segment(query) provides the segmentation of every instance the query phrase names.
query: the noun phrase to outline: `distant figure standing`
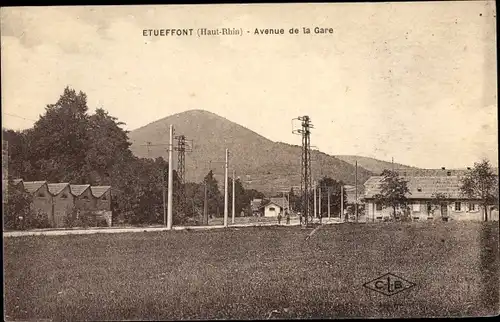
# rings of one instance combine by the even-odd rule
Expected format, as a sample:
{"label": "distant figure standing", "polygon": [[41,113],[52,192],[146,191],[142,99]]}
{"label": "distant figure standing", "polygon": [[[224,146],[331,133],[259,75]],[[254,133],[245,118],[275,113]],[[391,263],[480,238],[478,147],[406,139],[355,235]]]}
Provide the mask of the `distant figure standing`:
{"label": "distant figure standing", "polygon": [[286,224],[289,225],[290,223],[290,215],[287,211],[286,213]]}
{"label": "distant figure standing", "polygon": [[299,218],[300,224],[301,226],[303,221],[302,215],[303,214],[299,214]]}
{"label": "distant figure standing", "polygon": [[279,213],[277,219],[278,217],[278,223],[280,226],[281,222],[281,219],[282,217],[281,212]]}

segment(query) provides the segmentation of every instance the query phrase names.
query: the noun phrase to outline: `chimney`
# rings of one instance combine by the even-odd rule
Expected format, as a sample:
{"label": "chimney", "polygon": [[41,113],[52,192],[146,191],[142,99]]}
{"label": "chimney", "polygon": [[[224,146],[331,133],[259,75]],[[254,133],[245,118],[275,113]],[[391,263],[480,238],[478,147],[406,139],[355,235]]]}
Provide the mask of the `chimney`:
{"label": "chimney", "polygon": [[467,170],[471,170],[471,168],[469,167],[467,167]]}
{"label": "chimney", "polygon": [[451,176],[451,171],[447,171],[447,176]]}
{"label": "chimney", "polygon": [[444,170],[447,168],[443,167],[440,169]]}

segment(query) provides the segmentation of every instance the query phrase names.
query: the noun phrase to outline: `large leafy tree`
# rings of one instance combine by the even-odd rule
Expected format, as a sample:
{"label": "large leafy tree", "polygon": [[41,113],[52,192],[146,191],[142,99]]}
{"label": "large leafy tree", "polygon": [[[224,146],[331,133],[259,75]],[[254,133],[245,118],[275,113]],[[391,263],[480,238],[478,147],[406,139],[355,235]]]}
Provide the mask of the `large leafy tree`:
{"label": "large leafy tree", "polygon": [[380,185],[381,192],[374,196],[375,201],[385,208],[388,207],[392,208],[393,212],[393,217],[396,218],[396,214],[398,209],[406,209],[408,202],[407,195],[411,194],[408,187],[408,182],[399,176],[399,175],[396,171],[386,170],[382,171],[382,179]]}
{"label": "large leafy tree", "polygon": [[498,176],[494,174],[493,170],[488,160],[484,159],[480,163],[475,163],[473,168],[461,179],[461,184],[460,189],[463,194],[472,199],[479,199],[484,212],[484,220],[488,221],[488,206],[492,205],[498,202]]}
{"label": "large leafy tree", "polygon": [[[88,115],[87,98],[85,94],[66,87],[58,102],[47,106],[45,112],[35,124],[33,128],[20,132],[3,130],[4,139],[9,142],[9,173],[14,177],[30,180],[46,180],[50,182],[69,182],[75,184],[82,183],[96,185],[112,185],[112,205],[114,212],[124,214],[125,220],[134,223],[159,223],[163,221],[163,181],[168,182],[168,164],[162,159],[140,159],[133,156],[129,148],[127,132],[121,128],[123,124],[99,107],[93,115]],[[174,175],[174,184],[178,181]]]}
{"label": "large leafy tree", "polygon": [[8,142],[7,151],[8,151],[7,158],[7,163],[9,176],[13,178],[20,178],[26,175],[33,176],[34,169],[32,168],[30,160],[31,155],[29,147],[28,136],[29,131],[17,131],[2,129],[2,139]]}
{"label": "large leafy tree", "polygon": [[[250,202],[246,196],[246,192],[241,181],[238,177],[235,181],[235,214],[236,216],[240,216],[241,212],[249,203]],[[229,187],[228,195],[229,199],[228,203],[229,203],[228,207],[229,213],[232,213],[232,192],[233,178],[228,178],[228,189]]]}
{"label": "large leafy tree", "polygon": [[212,216],[219,216],[224,208],[224,201],[223,196],[220,192],[218,182],[215,178],[212,169],[207,174],[204,179],[204,183],[207,188],[207,202],[208,214]]}
{"label": "large leafy tree", "polygon": [[66,87],[63,93],[55,104],[47,105],[45,113],[34,125],[33,129],[29,134],[29,147],[32,152],[32,165],[37,173],[46,180],[54,182],[62,182],[85,183],[89,182],[86,164],[86,154],[90,147],[89,120],[86,94]]}
{"label": "large leafy tree", "polygon": [[88,136],[89,142],[84,161],[84,170],[87,177],[89,177],[89,181],[95,184],[110,184],[114,181],[113,175],[117,168],[128,162],[132,162],[133,156],[129,148],[131,144],[128,140],[127,132],[120,127],[125,123],[118,122],[117,118],[110,116],[104,109],[98,108],[95,113],[89,117],[88,128]]}

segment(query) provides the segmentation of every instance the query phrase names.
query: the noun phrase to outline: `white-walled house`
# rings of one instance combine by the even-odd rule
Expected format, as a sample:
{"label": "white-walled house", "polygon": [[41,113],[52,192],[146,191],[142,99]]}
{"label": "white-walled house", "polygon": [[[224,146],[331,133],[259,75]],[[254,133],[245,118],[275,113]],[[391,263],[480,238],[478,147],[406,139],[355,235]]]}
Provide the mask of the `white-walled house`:
{"label": "white-walled house", "polygon": [[271,202],[264,206],[264,217],[277,217],[279,213],[282,213],[283,216],[283,208],[279,205],[273,202]]}
{"label": "white-walled house", "polygon": [[[435,176],[431,177],[427,176],[409,177],[401,177],[408,182],[408,187],[411,193],[406,196],[409,201],[409,213],[412,219],[420,221],[435,220],[442,220],[443,217],[449,220],[457,220],[480,221],[484,221],[484,211],[480,205],[478,199],[470,199],[463,195],[460,190],[460,176]],[[364,199],[366,206],[366,221],[371,222],[382,221],[392,217],[392,207],[384,208],[375,202],[374,196],[380,192],[380,186],[383,176],[375,176],[368,179],[365,183]],[[489,207],[488,214],[488,220],[498,220],[498,209],[494,210],[494,207]],[[439,201],[435,198],[438,194],[445,197]],[[399,208],[396,212],[403,212]]]}

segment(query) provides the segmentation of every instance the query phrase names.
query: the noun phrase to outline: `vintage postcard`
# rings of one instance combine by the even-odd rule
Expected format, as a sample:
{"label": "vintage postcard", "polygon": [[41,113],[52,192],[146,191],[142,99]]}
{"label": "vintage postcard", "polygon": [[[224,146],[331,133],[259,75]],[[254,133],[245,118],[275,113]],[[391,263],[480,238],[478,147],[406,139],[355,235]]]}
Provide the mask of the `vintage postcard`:
{"label": "vintage postcard", "polygon": [[1,7],[2,184],[4,261],[4,319],[61,321],[370,318],[478,317],[499,315],[499,223],[496,7],[493,1],[430,1],[374,3],[7,7]]}

